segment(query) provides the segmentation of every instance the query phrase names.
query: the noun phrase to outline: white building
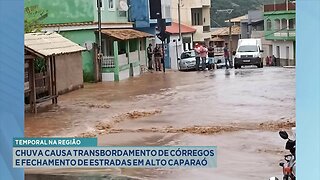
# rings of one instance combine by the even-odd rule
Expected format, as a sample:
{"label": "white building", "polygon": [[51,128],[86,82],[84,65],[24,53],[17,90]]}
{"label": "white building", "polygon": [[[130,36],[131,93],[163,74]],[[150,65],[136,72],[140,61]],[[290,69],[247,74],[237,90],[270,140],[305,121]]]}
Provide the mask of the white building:
{"label": "white building", "polygon": [[[178,22],[179,18],[178,7],[178,1],[180,1],[181,2],[180,7],[180,15],[181,23],[186,25],[188,26],[192,26],[196,31],[193,35],[193,41],[196,42],[206,42],[208,45],[211,37],[210,32],[210,22],[211,20],[210,15],[211,1],[209,0],[172,0],[171,3],[171,12],[172,18],[174,22]],[[185,42],[184,39],[183,42]]]}

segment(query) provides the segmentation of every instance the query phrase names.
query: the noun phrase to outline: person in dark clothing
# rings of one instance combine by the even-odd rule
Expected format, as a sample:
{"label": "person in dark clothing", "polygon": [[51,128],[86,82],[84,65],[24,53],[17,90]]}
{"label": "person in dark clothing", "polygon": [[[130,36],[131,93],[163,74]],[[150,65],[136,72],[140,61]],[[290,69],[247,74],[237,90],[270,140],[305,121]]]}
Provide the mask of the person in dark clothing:
{"label": "person in dark clothing", "polygon": [[161,64],[162,54],[162,50],[158,44],[154,49],[155,64],[156,70],[157,72],[158,70],[161,71]]}
{"label": "person in dark clothing", "polygon": [[152,57],[153,55],[152,44],[149,44],[148,48],[147,49],[148,63],[148,69],[151,70],[153,69],[153,62]]}
{"label": "person in dark clothing", "polygon": [[229,55],[230,57],[229,52],[228,43],[225,43],[224,52],[225,63],[226,69],[230,68],[228,66],[228,61],[229,63],[230,64],[229,60],[230,62]]}
{"label": "person in dark clothing", "polygon": [[208,58],[209,70],[213,70],[214,68],[214,48],[211,44],[208,49]]}

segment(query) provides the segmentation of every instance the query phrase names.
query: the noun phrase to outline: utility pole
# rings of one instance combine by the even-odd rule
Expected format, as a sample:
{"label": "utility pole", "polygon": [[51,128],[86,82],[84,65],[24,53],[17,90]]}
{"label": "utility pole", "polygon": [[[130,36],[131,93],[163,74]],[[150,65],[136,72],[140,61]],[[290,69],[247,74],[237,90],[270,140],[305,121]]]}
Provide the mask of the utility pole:
{"label": "utility pole", "polygon": [[[231,16],[229,19],[229,58],[231,59],[229,59],[233,65],[233,61],[232,56],[233,56],[232,51],[232,27]],[[217,12],[226,12],[230,15],[233,11],[233,9],[224,9],[222,10],[217,10]]]}
{"label": "utility pole", "polygon": [[99,40],[98,49],[98,65],[97,72],[96,76],[98,81],[101,81],[102,78],[100,77],[102,76],[101,72],[102,72],[101,70],[102,66],[101,68],[102,56],[102,43],[101,26],[101,14],[102,0],[97,0],[98,17],[98,42]]}
{"label": "utility pole", "polygon": [[180,42],[182,40],[181,37],[182,39],[181,30],[181,8],[180,10],[181,6],[181,0],[178,0],[178,17],[179,31],[179,38]]}
{"label": "utility pole", "polygon": [[230,56],[229,54],[230,59],[229,59],[231,62],[232,63],[228,65],[232,67],[233,67],[233,63],[232,56],[233,56],[232,49],[232,26],[231,17],[229,20],[229,52]]}

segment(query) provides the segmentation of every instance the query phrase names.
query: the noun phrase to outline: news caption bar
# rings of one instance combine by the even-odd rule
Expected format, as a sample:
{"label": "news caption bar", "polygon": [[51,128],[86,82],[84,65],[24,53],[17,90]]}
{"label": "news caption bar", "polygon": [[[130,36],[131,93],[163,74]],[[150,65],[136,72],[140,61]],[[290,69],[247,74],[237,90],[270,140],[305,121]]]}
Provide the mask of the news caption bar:
{"label": "news caption bar", "polygon": [[118,167],[126,168],[213,168],[217,167],[217,146],[97,146],[97,138],[13,138],[13,167],[16,168],[120,168]]}

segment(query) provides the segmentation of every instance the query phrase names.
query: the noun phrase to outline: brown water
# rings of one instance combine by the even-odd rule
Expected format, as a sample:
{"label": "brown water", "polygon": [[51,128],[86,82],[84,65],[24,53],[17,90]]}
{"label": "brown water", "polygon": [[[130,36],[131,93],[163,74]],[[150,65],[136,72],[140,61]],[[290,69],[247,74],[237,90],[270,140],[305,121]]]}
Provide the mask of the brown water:
{"label": "brown water", "polygon": [[[185,179],[235,179],[267,179],[267,176],[273,176],[281,171],[277,164],[282,157],[284,143],[278,136],[277,131],[281,129],[287,129],[295,125],[295,69],[271,68],[230,70],[230,75],[226,76],[224,70],[201,72],[184,72],[148,73],[138,78],[134,78],[116,83],[111,82],[94,84],[86,84],[84,89],[78,90],[59,97],[57,106],[44,106],[40,108],[40,113],[36,115],[26,114],[25,131],[25,136],[98,136],[100,145],[218,145],[219,151],[218,169],[197,170],[182,170],[146,169],[133,170],[127,169],[97,170],[84,171],[78,170],[48,170],[48,173],[73,174],[77,173],[91,174],[102,179],[106,173],[114,175],[146,179]],[[28,173],[40,173],[36,170],[29,170]]]}

